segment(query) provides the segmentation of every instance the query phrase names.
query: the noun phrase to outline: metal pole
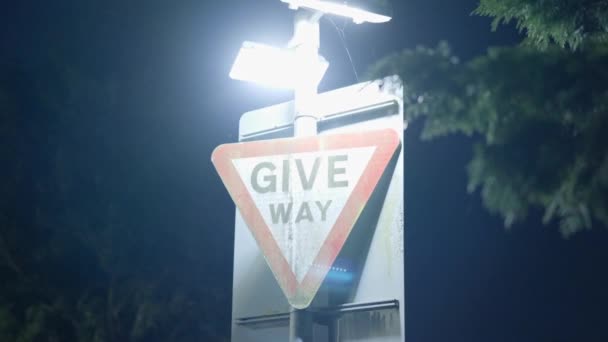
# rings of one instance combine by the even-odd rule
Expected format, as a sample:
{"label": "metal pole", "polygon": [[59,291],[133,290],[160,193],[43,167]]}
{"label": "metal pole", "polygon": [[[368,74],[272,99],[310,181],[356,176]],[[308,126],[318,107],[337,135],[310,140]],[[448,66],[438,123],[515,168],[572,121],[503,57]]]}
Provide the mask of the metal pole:
{"label": "metal pole", "polygon": [[339,333],[339,316],[335,316],[331,317],[328,326],[328,332],[329,336],[328,341],[331,342],[339,342],[340,338]]}
{"label": "metal pole", "polygon": [[[294,137],[311,136],[317,135],[317,118],[314,104],[317,93],[317,80],[310,77],[306,71],[315,66],[319,59],[318,53],[320,41],[319,25],[320,13],[303,10],[297,10],[294,21],[294,35],[290,44],[296,51],[302,67],[299,80],[294,92]],[[310,310],[292,308],[290,314],[289,342],[313,342],[313,314]]]}
{"label": "metal pole", "polygon": [[319,62],[319,57],[318,52],[320,43],[319,20],[322,14],[319,12],[312,12],[305,10],[297,10],[294,21],[294,35],[290,44],[296,50],[301,67],[298,74],[300,76],[294,91],[295,112],[294,123],[294,136],[299,137],[317,135],[317,116],[315,112],[315,99],[317,95],[317,87],[318,79],[314,78],[310,71],[315,69]]}
{"label": "metal pole", "polygon": [[298,309],[292,308],[290,315],[290,334],[289,338],[290,342],[309,342],[313,341],[313,329],[312,312],[303,308],[302,310]]}

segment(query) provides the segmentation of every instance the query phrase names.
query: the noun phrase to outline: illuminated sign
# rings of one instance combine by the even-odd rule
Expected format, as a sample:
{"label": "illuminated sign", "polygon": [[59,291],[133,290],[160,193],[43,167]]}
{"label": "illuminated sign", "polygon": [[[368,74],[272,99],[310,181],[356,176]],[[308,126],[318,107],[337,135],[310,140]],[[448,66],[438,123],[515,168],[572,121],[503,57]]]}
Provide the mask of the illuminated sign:
{"label": "illuminated sign", "polygon": [[390,128],[377,131],[259,141],[221,145],[213,152],[212,160],[227,189],[263,253],[267,262],[290,304],[297,308],[305,308],[309,305],[331,267],[399,144],[398,134]]}

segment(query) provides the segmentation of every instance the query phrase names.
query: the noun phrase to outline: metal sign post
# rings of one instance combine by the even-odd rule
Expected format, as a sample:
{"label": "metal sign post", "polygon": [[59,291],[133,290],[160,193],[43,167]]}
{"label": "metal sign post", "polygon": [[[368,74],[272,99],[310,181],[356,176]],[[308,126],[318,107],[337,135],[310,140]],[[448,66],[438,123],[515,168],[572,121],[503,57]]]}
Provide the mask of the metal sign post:
{"label": "metal sign post", "polygon": [[[398,89],[382,90],[382,85],[372,91],[372,99],[357,98],[364,93],[337,91],[328,97],[317,94],[317,86],[328,65],[318,53],[320,43],[319,20],[324,13],[349,17],[356,23],[389,21],[390,17],[330,0],[282,0],[296,10],[293,38],[285,50],[255,44],[244,44],[231,72],[231,77],[271,85],[292,86],[295,100],[286,108],[281,104],[278,113],[257,113],[253,126],[246,122],[250,115],[244,115],[240,123],[241,140],[249,140],[242,135],[243,130],[255,131],[250,139],[284,137],[285,129],[276,123],[287,118],[292,138],[220,146],[214,151],[212,159],[238,209],[235,236],[235,287],[233,293],[233,341],[283,340],[283,326],[287,322],[289,342],[323,342],[362,339],[376,341],[375,337],[403,339],[403,270],[403,239],[402,212],[402,173],[398,164],[401,159],[400,144],[402,133],[402,102],[399,96],[400,82],[394,82]],[[265,260],[289,304],[288,313],[283,310],[284,302],[276,298],[276,284],[270,285],[251,272],[260,269],[259,251],[251,249],[255,244],[263,251]],[[385,241],[386,255],[396,261],[378,265],[370,250],[377,250],[381,233],[391,235],[391,241]],[[374,128],[372,124],[362,130],[340,132],[342,127],[357,125],[363,121],[384,122]],[[370,292],[368,282],[396,279],[396,283],[378,285]],[[354,122],[339,120],[340,126],[331,127],[338,112]],[[248,227],[255,241],[244,235],[239,227]],[[367,315],[367,324],[355,324],[360,314]],[[353,114],[342,111],[362,99],[367,100],[352,108]],[[391,116],[389,125],[374,115]],[[386,195],[392,203],[388,206],[380,204]],[[317,137],[320,123],[328,126],[321,128],[322,136]],[[317,181],[319,173],[324,173],[327,179]],[[239,329],[265,329],[264,333]],[[368,295],[381,289],[382,296]],[[323,135],[331,131],[343,134]]]}
{"label": "metal sign post", "polygon": [[[318,53],[320,42],[320,33],[319,20],[321,15],[320,12],[311,12],[299,9],[294,17],[294,33],[291,44],[294,45],[295,49],[303,64],[310,63],[315,63],[319,58]],[[305,77],[302,81],[294,90],[294,102],[295,106],[294,125],[294,137],[317,135],[317,117],[314,109],[314,105],[317,94],[317,82],[309,77]],[[305,309],[299,309],[292,307],[290,312],[289,339],[290,342],[313,342],[313,326],[311,314]]]}
{"label": "metal sign post", "polygon": [[[286,103],[243,114],[240,124],[240,143],[219,146],[214,153],[213,161],[238,208],[235,225],[233,312],[233,341],[248,341],[289,340],[289,326],[293,327],[292,337],[304,339],[313,336],[315,342],[337,341],[403,341],[404,326],[403,322],[403,178],[402,151],[399,147],[403,132],[402,91],[400,80],[393,78],[364,83],[318,95],[318,136],[294,137],[294,102]],[[308,308],[293,315],[289,303],[298,308]],[[305,314],[306,324],[296,324],[300,314]],[[339,202],[340,197],[351,202]]]}

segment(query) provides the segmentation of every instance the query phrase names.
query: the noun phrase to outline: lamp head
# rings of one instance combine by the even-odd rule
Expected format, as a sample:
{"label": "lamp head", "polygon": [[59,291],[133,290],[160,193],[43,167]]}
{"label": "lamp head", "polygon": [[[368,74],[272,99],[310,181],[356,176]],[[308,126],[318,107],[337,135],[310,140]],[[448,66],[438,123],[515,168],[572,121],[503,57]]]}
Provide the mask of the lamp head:
{"label": "lamp head", "polygon": [[314,10],[326,14],[336,15],[350,18],[356,23],[370,22],[371,23],[382,23],[390,21],[392,16],[389,0],[300,0],[280,0],[290,5],[292,9],[304,8]]}
{"label": "lamp head", "polygon": [[299,55],[295,49],[289,48],[279,48],[267,45],[251,42],[244,42],[239,52],[230,72],[230,77],[237,80],[252,82],[260,84],[268,87],[286,89],[294,89],[306,82],[311,82],[316,87],[323,77],[328,67],[328,62],[324,60],[320,55],[313,59],[303,58]]}

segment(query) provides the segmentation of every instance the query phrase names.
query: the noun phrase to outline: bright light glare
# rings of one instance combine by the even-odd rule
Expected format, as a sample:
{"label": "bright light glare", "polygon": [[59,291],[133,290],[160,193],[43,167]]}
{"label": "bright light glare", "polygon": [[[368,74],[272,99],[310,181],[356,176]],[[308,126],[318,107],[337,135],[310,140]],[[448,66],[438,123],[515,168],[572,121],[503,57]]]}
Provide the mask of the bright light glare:
{"label": "bright light glare", "polygon": [[324,13],[348,17],[353,19],[354,22],[359,24],[364,22],[377,23],[382,23],[390,21],[392,17],[374,13],[357,8],[351,7],[345,4],[320,0],[281,0],[281,1],[289,4],[291,8],[295,9],[302,7],[319,11]]}
{"label": "bright light glare", "polygon": [[321,58],[311,61],[299,55],[295,49],[279,48],[257,43],[249,42],[244,42],[230,72],[230,77],[237,80],[248,81],[274,88],[293,89],[306,83],[311,82],[317,85],[323,77],[328,66],[327,62]]}

